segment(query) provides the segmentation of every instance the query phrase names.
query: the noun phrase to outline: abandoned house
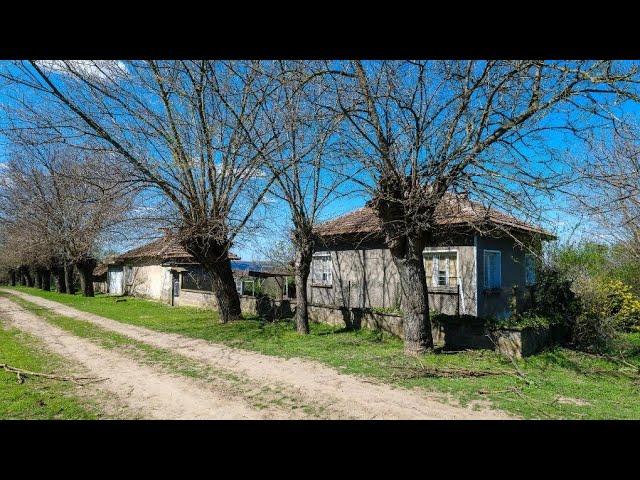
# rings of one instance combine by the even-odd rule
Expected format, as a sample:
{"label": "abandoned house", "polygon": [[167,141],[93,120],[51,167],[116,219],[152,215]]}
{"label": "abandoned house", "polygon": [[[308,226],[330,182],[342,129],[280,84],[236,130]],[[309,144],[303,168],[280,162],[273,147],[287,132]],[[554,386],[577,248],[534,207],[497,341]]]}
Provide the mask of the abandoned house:
{"label": "abandoned house", "polygon": [[[540,252],[543,241],[555,238],[549,232],[494,209],[489,209],[463,196],[447,195],[436,212],[436,222],[439,231],[433,244],[424,249],[423,256],[431,310],[452,315],[470,315],[481,317],[508,315],[513,308],[514,294],[519,306],[525,305],[531,294],[530,288],[536,281],[536,254]],[[316,307],[334,308],[381,309],[385,311],[401,311],[401,294],[398,273],[390,252],[384,245],[380,220],[371,208],[365,207],[318,225],[314,230],[317,241],[308,283],[309,302]],[[322,316],[315,307],[314,317]]]}
{"label": "abandoned house", "polygon": [[[203,306],[211,303],[215,304],[215,298],[212,294],[211,279],[205,274],[201,265],[182,247],[176,241],[165,236],[113,258],[108,264],[107,279],[107,293],[118,295],[129,295],[158,300],[173,305],[186,305]],[[231,260],[240,260],[236,255],[230,254]],[[236,277],[236,284],[241,283]]]}
{"label": "abandoned house", "polygon": [[[105,287],[98,290],[109,294],[138,296],[177,306],[191,306],[217,308],[217,303],[213,288],[212,279],[202,266],[175,241],[166,236],[112,258],[107,264]],[[237,290],[241,297],[241,306],[245,313],[259,313],[267,316],[274,315],[283,309],[290,311],[290,305],[287,300],[290,293],[288,281],[289,272],[275,269],[257,271],[249,269],[233,268],[240,258],[234,254],[230,254],[233,272]],[[102,272],[99,266],[93,274],[97,281]],[[257,302],[255,297],[264,297],[269,297]],[[271,295],[263,295],[266,291]]]}

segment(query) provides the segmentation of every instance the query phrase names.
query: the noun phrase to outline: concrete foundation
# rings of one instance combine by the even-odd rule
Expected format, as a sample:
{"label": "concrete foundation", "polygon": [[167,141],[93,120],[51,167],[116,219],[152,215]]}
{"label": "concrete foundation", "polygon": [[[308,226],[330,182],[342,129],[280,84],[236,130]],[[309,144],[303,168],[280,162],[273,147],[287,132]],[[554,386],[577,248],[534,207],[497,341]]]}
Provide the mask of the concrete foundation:
{"label": "concrete foundation", "polygon": [[[521,330],[509,329],[503,329],[492,331],[488,330],[483,320],[473,316],[449,316],[437,315],[432,318],[432,333],[435,345],[446,350],[491,349],[510,357],[521,358],[537,353],[554,342],[554,337],[550,333],[549,329],[536,329],[526,328]],[[324,305],[309,305],[309,314],[311,321],[330,324],[347,328],[368,328],[385,331],[401,338],[403,337],[403,320],[401,315],[375,312],[369,309],[363,309],[340,307],[335,307]]]}

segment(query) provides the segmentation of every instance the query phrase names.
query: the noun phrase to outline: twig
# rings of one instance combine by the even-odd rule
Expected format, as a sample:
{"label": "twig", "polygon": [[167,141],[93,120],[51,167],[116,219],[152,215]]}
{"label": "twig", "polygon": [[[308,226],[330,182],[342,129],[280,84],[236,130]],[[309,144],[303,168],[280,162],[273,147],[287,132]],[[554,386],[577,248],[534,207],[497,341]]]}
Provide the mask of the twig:
{"label": "twig", "polygon": [[520,388],[516,387],[508,387],[507,389],[503,390],[490,391],[486,390],[479,390],[478,394],[484,395],[504,393],[514,393],[523,400],[528,403],[541,415],[548,418],[552,418],[549,414],[537,406],[536,404],[540,404],[545,405],[556,407],[557,398],[550,402],[546,402],[535,399],[525,394]]}
{"label": "twig", "polygon": [[421,367],[403,366],[391,366],[391,368],[399,369],[411,372],[403,376],[406,378],[418,378],[423,376],[442,377],[480,377],[494,375],[512,375],[513,372],[506,370],[472,370],[464,368],[442,368],[428,367],[421,363]]}
{"label": "twig", "polygon": [[64,376],[26,370],[3,363],[0,363],[0,368],[10,373],[15,373],[17,377],[17,382],[20,384],[24,383],[24,380],[30,376],[41,377],[49,379],[64,381],[69,381],[81,385],[107,380],[106,378],[90,377]]}
{"label": "twig", "polygon": [[[516,376],[517,376],[524,381],[528,385],[532,385],[533,383],[532,381],[528,379],[518,366],[513,356],[506,353],[503,354],[511,361],[511,362],[516,372]],[[497,346],[491,335],[487,335],[487,336],[497,350]]]}

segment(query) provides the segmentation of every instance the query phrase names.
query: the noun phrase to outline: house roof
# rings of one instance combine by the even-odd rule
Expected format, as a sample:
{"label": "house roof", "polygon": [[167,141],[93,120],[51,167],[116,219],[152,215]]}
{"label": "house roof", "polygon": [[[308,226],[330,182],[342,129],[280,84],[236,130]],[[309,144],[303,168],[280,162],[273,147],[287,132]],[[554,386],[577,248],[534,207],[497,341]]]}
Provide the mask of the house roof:
{"label": "house roof", "polygon": [[96,277],[100,277],[106,274],[108,269],[108,264],[106,263],[100,263],[94,268],[93,272],[93,276]]}
{"label": "house roof", "polygon": [[[488,226],[499,227],[529,233],[537,234],[547,239],[554,239],[554,235],[540,227],[527,223],[498,210],[485,207],[481,204],[459,196],[447,195],[436,211],[436,221],[439,225],[480,226]],[[316,235],[323,238],[353,235],[374,235],[382,232],[382,223],[373,208],[366,206],[326,222],[318,224],[313,230]]]}
{"label": "house roof", "polygon": [[[192,261],[196,260],[180,245],[176,239],[165,236],[128,251],[119,256],[114,259],[115,262],[121,262],[127,260],[143,258],[157,258],[162,261],[173,259]],[[238,260],[241,258],[230,252],[228,257],[232,260]]]}

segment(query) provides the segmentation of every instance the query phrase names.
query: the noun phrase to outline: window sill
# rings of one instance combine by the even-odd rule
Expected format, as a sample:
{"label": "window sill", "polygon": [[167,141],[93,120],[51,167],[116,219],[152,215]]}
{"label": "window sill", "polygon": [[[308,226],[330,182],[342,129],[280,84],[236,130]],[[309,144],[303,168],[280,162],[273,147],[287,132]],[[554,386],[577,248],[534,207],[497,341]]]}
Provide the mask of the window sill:
{"label": "window sill", "polygon": [[458,287],[456,286],[446,286],[440,285],[438,286],[432,286],[428,287],[428,293],[454,293],[458,291]]}
{"label": "window sill", "polygon": [[332,285],[330,284],[319,284],[313,283],[312,282],[311,287],[316,288],[332,288]]}

